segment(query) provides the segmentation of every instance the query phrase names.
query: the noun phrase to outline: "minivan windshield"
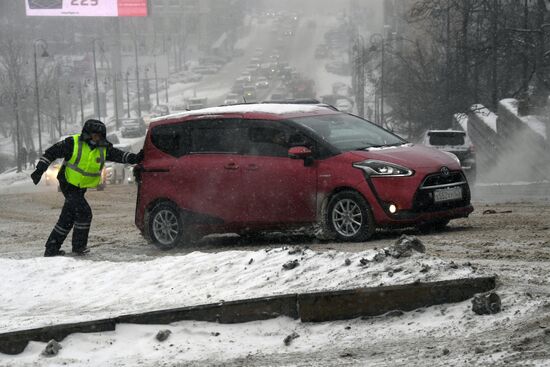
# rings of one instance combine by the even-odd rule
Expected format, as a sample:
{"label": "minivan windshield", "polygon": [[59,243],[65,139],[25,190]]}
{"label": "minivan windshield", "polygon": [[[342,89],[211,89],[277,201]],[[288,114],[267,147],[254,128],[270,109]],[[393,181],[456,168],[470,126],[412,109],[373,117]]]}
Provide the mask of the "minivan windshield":
{"label": "minivan windshield", "polygon": [[342,151],[346,151],[361,150],[376,147],[399,146],[407,143],[406,141],[380,127],[360,118],[346,114],[331,114],[329,115],[322,115],[302,117],[293,119],[293,121],[311,130],[330,144]]}

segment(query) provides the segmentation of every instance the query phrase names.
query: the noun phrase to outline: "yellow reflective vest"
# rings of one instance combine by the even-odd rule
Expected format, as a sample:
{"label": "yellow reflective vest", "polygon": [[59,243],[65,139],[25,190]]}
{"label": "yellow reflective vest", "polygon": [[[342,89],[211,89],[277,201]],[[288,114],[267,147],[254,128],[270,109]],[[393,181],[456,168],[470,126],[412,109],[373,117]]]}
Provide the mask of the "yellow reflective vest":
{"label": "yellow reflective vest", "polygon": [[80,139],[80,134],[78,134],[73,136],[74,142],[73,152],[69,161],[64,162],[65,168],[65,179],[71,184],[80,188],[92,188],[98,186],[101,182],[101,173],[105,163],[106,151],[106,147],[98,147],[92,150],[89,145]]}

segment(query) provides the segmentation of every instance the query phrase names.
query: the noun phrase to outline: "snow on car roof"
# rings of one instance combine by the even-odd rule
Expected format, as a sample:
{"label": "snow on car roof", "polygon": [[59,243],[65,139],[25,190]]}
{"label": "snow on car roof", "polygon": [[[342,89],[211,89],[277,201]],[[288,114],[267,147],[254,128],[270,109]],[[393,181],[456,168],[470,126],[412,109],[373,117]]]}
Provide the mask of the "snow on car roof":
{"label": "snow on car roof", "polygon": [[172,114],[152,119],[152,122],[155,122],[177,118],[192,116],[210,115],[229,114],[239,114],[254,113],[278,115],[285,115],[307,113],[311,113],[328,112],[332,110],[322,105],[300,104],[284,104],[270,103],[268,104],[246,104],[225,106],[205,108],[203,109]]}
{"label": "snow on car roof", "polygon": [[453,133],[465,135],[466,133],[465,131],[459,130],[455,130],[449,129],[447,130],[428,130],[427,133],[430,134],[448,133]]}

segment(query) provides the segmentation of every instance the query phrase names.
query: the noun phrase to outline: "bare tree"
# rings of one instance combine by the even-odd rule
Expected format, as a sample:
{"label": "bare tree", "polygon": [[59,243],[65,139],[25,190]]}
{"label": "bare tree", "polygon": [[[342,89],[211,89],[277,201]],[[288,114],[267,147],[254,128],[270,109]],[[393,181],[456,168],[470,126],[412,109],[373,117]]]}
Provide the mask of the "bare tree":
{"label": "bare tree", "polygon": [[407,124],[412,135],[418,134],[422,129],[432,127],[445,128],[451,126],[454,113],[465,112],[473,103],[479,103],[495,108],[498,100],[504,97],[521,97],[529,93],[533,101],[546,99],[550,84],[550,51],[548,34],[550,23],[544,0],[501,1],[497,0],[422,0],[416,2],[403,19],[413,36],[413,40],[407,40],[400,33],[389,40],[388,53],[394,56],[388,66],[387,99],[393,110],[393,119]]}

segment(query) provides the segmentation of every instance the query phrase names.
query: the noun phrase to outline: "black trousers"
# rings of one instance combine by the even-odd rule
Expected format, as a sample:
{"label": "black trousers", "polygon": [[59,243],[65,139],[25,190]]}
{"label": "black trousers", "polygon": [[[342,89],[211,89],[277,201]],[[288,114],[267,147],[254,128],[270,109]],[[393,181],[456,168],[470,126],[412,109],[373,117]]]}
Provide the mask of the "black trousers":
{"label": "black trousers", "polygon": [[72,251],[78,251],[87,248],[88,236],[92,219],[92,211],[84,196],[87,189],[82,189],[72,185],[63,180],[60,180],[60,187],[65,199],[64,205],[59,218],[50,235],[46,243],[46,249],[55,252],[59,250],[71,229],[73,229],[72,242]]}

